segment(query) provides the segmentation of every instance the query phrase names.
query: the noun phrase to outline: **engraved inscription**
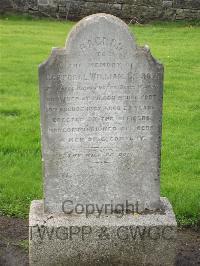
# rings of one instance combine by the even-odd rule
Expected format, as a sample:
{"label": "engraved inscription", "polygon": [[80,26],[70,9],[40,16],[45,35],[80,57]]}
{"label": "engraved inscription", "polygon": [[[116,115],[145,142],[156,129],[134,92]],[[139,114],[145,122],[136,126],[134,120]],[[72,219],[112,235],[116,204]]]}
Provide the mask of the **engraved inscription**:
{"label": "engraved inscription", "polygon": [[90,20],[78,26],[70,35],[65,48],[61,49],[54,49],[48,61],[40,66],[41,123],[45,182],[45,211],[61,211],[62,201],[66,200],[66,195],[75,202],[96,202],[100,204],[106,201],[121,202],[127,200],[131,202],[139,201],[141,210],[147,208],[154,209],[159,207],[159,176],[162,98],[162,83],[163,69],[161,65],[155,61],[147,50],[137,47],[125,24],[120,21],[116,23],[112,17],[105,19],[99,19],[106,15],[100,14],[98,23],[93,24]]}

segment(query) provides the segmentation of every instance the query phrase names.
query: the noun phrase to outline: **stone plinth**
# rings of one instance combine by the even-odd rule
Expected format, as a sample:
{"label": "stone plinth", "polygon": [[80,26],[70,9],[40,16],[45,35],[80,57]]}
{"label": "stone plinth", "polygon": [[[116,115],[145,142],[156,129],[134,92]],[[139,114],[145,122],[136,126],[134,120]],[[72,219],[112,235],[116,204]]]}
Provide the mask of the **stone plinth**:
{"label": "stone plinth", "polygon": [[151,214],[127,214],[119,218],[117,214],[109,215],[103,215],[97,218],[95,214],[86,217],[85,214],[68,216],[55,214],[49,215],[43,213],[43,201],[33,201],[31,205],[29,222],[30,228],[30,266],[77,265],[154,265],[173,265],[175,256],[176,222],[171,205],[166,198],[161,198],[162,212]]}

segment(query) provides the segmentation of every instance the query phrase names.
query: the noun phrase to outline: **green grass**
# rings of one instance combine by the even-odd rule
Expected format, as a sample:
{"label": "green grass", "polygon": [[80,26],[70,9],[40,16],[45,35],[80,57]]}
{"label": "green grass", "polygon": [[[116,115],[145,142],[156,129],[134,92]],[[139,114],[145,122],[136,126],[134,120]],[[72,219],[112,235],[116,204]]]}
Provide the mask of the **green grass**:
{"label": "green grass", "polygon": [[[0,117],[1,128],[0,149],[1,172],[0,183],[0,212],[5,215],[24,217],[28,215],[30,200],[42,198],[42,183],[40,141],[39,110],[38,80],[38,64],[47,59],[52,47],[63,47],[66,36],[74,23],[52,21],[45,19],[33,19],[29,17],[13,16],[4,16],[1,20],[1,84],[0,88],[1,94]],[[182,225],[196,225],[200,219],[200,92],[199,88],[200,80],[200,68],[199,64],[200,46],[200,30],[197,24],[193,23],[180,22],[178,23],[155,23],[143,26],[131,26],[131,30],[135,33],[139,44],[148,44],[154,56],[160,60],[165,66],[165,78],[163,122],[162,158],[161,181],[161,194],[169,198],[175,211],[178,222]]]}

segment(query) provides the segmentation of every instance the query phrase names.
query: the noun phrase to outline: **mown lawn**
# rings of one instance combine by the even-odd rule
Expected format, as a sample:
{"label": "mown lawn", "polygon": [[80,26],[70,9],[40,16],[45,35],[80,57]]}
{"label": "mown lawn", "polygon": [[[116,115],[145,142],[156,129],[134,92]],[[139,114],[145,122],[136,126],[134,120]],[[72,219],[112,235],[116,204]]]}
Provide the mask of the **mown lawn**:
{"label": "mown lawn", "polygon": [[[14,16],[3,16],[1,20],[1,73],[0,88],[1,94],[0,117],[1,132],[0,143],[0,159],[1,165],[0,188],[0,214],[24,217],[28,215],[30,200],[42,198],[42,184],[40,138],[39,111],[38,78],[38,64],[47,59],[52,47],[60,47],[64,46],[66,36],[74,23],[52,21],[45,19],[32,19],[28,17]],[[191,224],[197,224],[200,219],[200,92],[199,88],[200,80],[200,66],[199,62],[200,48],[200,28],[194,23],[178,22],[180,23],[158,23],[142,26],[131,26],[130,30],[135,33],[139,44],[148,44],[154,56],[160,60],[165,66],[165,79],[163,125],[162,160],[161,183],[161,194],[169,198],[175,211],[178,222],[182,225]]]}

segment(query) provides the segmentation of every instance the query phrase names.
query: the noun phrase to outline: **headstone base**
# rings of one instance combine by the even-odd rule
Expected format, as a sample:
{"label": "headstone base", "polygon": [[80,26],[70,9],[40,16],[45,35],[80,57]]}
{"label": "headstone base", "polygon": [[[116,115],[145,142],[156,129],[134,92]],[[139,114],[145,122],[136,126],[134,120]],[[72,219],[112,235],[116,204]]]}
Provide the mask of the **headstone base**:
{"label": "headstone base", "polygon": [[106,215],[101,215],[98,219],[96,214],[90,215],[86,218],[85,214],[67,215],[44,214],[43,209],[43,200],[32,201],[30,210],[29,221],[29,252],[30,266],[77,265],[148,265],[156,266],[157,265],[174,265],[175,257],[176,231],[177,226],[174,214],[171,206],[169,202],[166,198],[161,198],[163,213],[145,214],[126,214],[120,218],[118,214]]}

